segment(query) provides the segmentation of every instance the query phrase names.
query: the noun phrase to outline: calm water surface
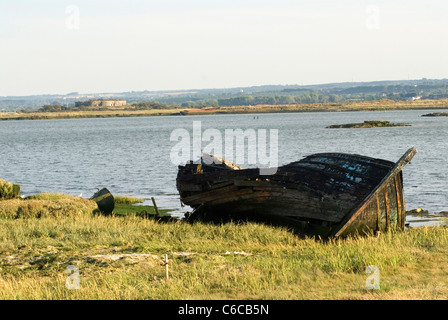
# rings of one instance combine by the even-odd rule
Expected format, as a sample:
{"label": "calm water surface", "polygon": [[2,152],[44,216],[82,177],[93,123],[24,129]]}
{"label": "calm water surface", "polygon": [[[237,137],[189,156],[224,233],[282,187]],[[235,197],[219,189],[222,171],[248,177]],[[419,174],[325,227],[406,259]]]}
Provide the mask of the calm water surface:
{"label": "calm water surface", "polygon": [[[201,121],[202,129],[215,128],[224,133],[224,129],[279,129],[279,165],[299,160],[309,154],[321,152],[339,152],[354,153],[396,161],[411,147],[415,146],[419,151],[410,164],[403,169],[406,205],[407,209],[423,208],[433,212],[448,211],[448,164],[446,158],[448,151],[448,117],[420,117],[433,110],[412,111],[317,113],[306,113],[239,115],[174,116],[134,118],[45,120],[33,121],[0,121],[0,178],[20,184],[23,195],[44,192],[63,192],[88,198],[99,188],[107,186],[113,194],[132,195],[148,199],[155,197],[160,207],[175,208],[179,215],[190,208],[181,208],[175,184],[177,166],[170,161],[170,150],[177,143],[170,141],[171,132],[180,127],[192,132],[193,121]],[[365,120],[383,120],[413,124],[409,127],[361,129],[326,129],[326,125],[359,122]]]}

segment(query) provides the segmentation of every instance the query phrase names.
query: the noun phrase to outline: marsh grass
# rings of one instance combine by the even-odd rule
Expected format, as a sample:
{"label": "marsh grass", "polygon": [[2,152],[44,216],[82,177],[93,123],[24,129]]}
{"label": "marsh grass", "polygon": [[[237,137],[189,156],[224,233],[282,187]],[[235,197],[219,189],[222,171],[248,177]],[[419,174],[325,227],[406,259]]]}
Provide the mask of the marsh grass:
{"label": "marsh grass", "polygon": [[[69,217],[82,216],[90,216],[100,214],[97,205],[94,201],[70,195],[59,193],[39,193],[41,194],[27,196],[25,199],[13,199],[0,201],[0,217],[16,219],[21,218],[35,218],[52,217],[59,218],[65,216]],[[127,196],[115,196],[116,203],[114,211],[114,215],[122,217],[130,215],[147,218],[155,215],[155,211],[153,206],[135,205],[144,202],[144,199]],[[170,210],[163,209],[158,212],[165,217]]]}
{"label": "marsh grass", "polygon": [[25,200],[43,200],[47,201],[58,200],[67,199],[78,200],[82,199],[81,201],[86,199],[83,198],[61,193],[47,193],[43,192],[35,195],[30,195],[26,197],[25,196]]}
{"label": "marsh grass", "polygon": [[5,199],[7,199],[16,198],[20,196],[20,185],[14,184],[10,182],[0,179],[0,200]]}
{"label": "marsh grass", "polygon": [[[46,217],[23,219],[0,218],[0,299],[410,299],[448,298],[446,279],[448,272],[448,229],[444,227],[419,228],[399,233],[384,233],[377,237],[372,236],[326,241],[298,237],[286,229],[255,223],[213,225],[200,223],[191,224],[183,222],[163,223],[134,216],[121,217],[83,216]],[[369,264],[377,266],[381,273],[381,290],[366,290],[366,268]],[[69,290],[64,286],[68,275],[65,271],[68,265],[77,265],[80,271],[80,290]],[[170,261],[170,279],[165,282],[162,258],[168,253]],[[95,262],[90,258],[98,256],[122,258]],[[145,258],[149,255],[157,258]]]}
{"label": "marsh grass", "polygon": [[63,194],[50,194],[44,193],[38,195],[30,196],[24,199],[13,199],[0,201],[0,218],[31,218],[54,217],[88,215],[92,215],[93,211],[98,207],[94,201]]}
{"label": "marsh grass", "polygon": [[124,205],[130,205],[135,204],[142,203],[146,200],[144,199],[138,198],[130,196],[124,195],[116,195],[114,196],[115,204]]}

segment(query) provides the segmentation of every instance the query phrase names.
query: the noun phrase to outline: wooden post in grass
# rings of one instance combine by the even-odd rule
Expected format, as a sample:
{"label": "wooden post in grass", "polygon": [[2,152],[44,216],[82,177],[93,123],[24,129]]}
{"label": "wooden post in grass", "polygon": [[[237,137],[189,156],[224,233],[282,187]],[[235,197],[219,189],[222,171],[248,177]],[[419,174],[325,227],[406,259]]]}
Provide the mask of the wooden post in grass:
{"label": "wooden post in grass", "polygon": [[151,199],[153,203],[156,214],[156,217],[159,217],[160,216],[157,205],[156,204],[154,197],[151,198]]}

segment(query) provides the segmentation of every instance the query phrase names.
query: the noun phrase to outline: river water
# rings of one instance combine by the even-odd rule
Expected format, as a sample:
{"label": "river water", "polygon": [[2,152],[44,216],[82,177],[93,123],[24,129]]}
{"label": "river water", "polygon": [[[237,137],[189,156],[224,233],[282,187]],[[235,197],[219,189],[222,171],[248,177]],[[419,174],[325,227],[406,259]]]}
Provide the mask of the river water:
{"label": "river water", "polygon": [[[193,133],[193,121],[200,121],[202,130],[213,128],[224,134],[225,129],[258,129],[278,130],[278,164],[282,165],[298,160],[312,153],[327,152],[339,152],[354,153],[389,160],[395,162],[412,146],[419,150],[412,162],[403,169],[406,209],[423,208],[433,212],[448,211],[448,163],[446,157],[448,153],[448,117],[420,117],[424,114],[435,111],[442,112],[447,110],[413,110],[409,111],[366,112],[337,112],[183,116],[165,116],[155,117],[10,121],[0,122],[0,178],[20,184],[22,194],[27,195],[42,192],[59,192],[90,197],[97,189],[106,185],[113,194],[131,195],[148,199],[154,197],[160,207],[175,209],[175,214],[180,215],[190,208],[181,208],[175,184],[177,165],[171,161],[170,152],[177,142],[170,140],[171,132],[181,127]],[[369,129],[326,129],[327,125],[360,122],[366,120],[385,120],[413,125],[408,127],[375,128]],[[245,167],[252,166],[241,163]]]}

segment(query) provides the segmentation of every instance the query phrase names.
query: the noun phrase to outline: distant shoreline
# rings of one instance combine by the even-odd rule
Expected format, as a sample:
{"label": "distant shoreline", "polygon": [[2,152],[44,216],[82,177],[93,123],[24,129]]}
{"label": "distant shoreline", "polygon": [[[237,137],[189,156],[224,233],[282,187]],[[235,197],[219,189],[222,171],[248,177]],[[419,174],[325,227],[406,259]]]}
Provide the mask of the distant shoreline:
{"label": "distant shoreline", "polygon": [[111,109],[90,111],[38,112],[34,112],[0,113],[0,121],[25,120],[42,120],[65,119],[100,118],[133,117],[167,116],[176,115],[206,115],[229,114],[247,114],[270,113],[331,112],[372,111],[413,110],[444,109],[448,109],[448,99],[443,99],[439,100],[400,101],[382,100],[367,102],[333,103],[300,104],[288,105],[267,105],[245,106],[213,107],[209,107],[201,109],[193,108],[180,108],[160,109],[138,110],[113,110]]}

